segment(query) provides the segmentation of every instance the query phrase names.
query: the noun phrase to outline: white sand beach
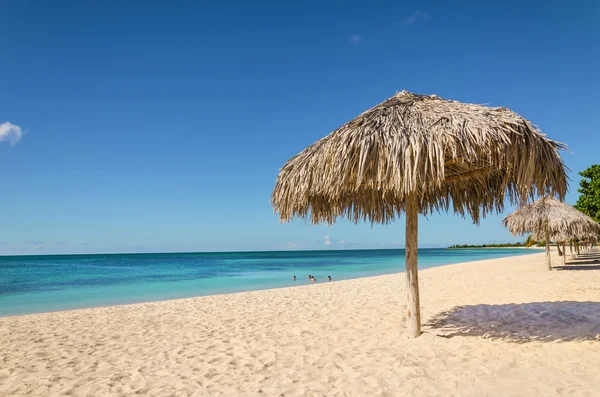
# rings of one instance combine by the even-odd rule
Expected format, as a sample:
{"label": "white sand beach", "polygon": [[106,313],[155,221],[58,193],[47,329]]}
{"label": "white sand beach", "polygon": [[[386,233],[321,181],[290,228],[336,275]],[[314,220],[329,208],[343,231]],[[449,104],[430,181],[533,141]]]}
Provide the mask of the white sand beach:
{"label": "white sand beach", "polygon": [[[290,288],[102,308],[0,318],[0,396],[135,396],[529,396],[600,396],[600,267],[593,255],[581,260],[577,270],[547,270],[543,252],[532,255],[431,268],[420,272],[421,300],[425,334],[415,340],[406,338],[404,273]],[[554,252],[555,266],[563,263]]]}

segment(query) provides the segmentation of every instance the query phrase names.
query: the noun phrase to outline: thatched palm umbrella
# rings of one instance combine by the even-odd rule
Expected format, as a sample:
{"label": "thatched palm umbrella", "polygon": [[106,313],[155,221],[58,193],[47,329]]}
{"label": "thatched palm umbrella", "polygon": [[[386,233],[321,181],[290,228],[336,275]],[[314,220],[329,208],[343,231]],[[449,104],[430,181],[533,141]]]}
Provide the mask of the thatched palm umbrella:
{"label": "thatched palm umbrella", "polygon": [[[594,220],[567,204],[562,202],[551,196],[547,196],[539,199],[533,203],[525,206],[507,216],[502,222],[513,234],[521,234],[533,232],[539,238],[545,239],[546,243],[546,252],[548,267],[552,269],[550,254],[550,240],[558,241],[556,243],[564,243],[566,240],[575,239],[579,236],[588,236],[591,234],[598,234],[600,231],[600,226]],[[563,245],[563,256],[565,250]]]}
{"label": "thatched palm umbrella", "polygon": [[459,215],[469,214],[476,223],[489,212],[502,210],[506,198],[515,203],[522,202],[533,194],[557,194],[562,197],[566,191],[565,167],[558,152],[565,145],[548,139],[528,121],[506,108],[495,108],[447,100],[434,96],[417,95],[403,91],[358,116],[293,157],[281,168],[271,199],[274,209],[285,222],[296,216],[309,218],[315,223],[326,222],[333,225],[337,217],[345,217],[354,222],[388,223],[406,211],[406,272],[409,337],[420,335],[420,312],[417,269],[418,215],[451,208]]}

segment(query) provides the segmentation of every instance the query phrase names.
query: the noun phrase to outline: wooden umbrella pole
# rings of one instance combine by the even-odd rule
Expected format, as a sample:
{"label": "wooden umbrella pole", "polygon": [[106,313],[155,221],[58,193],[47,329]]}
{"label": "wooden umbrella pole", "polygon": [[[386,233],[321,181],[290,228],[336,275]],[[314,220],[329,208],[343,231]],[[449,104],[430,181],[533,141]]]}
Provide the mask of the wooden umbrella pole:
{"label": "wooden umbrella pole", "polygon": [[575,259],[574,258],[573,247],[573,243],[572,241],[570,242],[570,246],[571,260]]}
{"label": "wooden umbrella pole", "polygon": [[546,227],[545,234],[546,254],[547,262],[549,270],[552,270],[552,267],[550,253],[550,235],[549,230],[547,225]]}
{"label": "wooden umbrella pole", "polygon": [[563,265],[566,265],[566,243],[564,242],[562,243],[563,259]]}
{"label": "wooden umbrella pole", "polygon": [[408,303],[407,304],[407,314],[408,334],[409,338],[415,338],[419,336],[421,332],[420,305],[419,296],[418,273],[418,198],[416,194],[411,194],[406,197],[406,227],[405,244],[406,266],[406,286]]}

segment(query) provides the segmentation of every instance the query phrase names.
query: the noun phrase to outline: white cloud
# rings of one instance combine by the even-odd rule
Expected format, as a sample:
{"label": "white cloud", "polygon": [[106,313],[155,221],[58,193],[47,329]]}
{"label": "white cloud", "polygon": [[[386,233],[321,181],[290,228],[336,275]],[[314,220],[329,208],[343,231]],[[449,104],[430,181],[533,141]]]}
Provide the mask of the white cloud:
{"label": "white cloud", "polygon": [[9,122],[5,122],[0,124],[0,142],[4,141],[8,141],[12,146],[19,142],[22,136],[22,131],[20,127]]}
{"label": "white cloud", "polygon": [[420,20],[429,20],[429,16],[427,13],[419,11],[415,11],[417,12],[414,12],[409,16],[405,18],[400,22],[403,24],[412,24]]}
{"label": "white cloud", "polygon": [[329,246],[331,245],[331,241],[329,236],[325,236],[324,243],[325,246]]}
{"label": "white cloud", "polygon": [[353,34],[348,37],[348,42],[354,46],[359,46],[364,43],[364,39],[360,34],[356,33],[354,34]]}

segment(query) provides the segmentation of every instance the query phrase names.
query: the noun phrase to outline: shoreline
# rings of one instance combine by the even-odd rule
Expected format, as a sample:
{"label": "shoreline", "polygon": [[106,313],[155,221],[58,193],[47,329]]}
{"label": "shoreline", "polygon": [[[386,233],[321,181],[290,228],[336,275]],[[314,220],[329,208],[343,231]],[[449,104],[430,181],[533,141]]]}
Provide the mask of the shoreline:
{"label": "shoreline", "polygon": [[[532,397],[561,396],[565,389],[575,396],[593,395],[600,387],[594,364],[600,352],[600,265],[584,271],[547,270],[544,252],[532,254],[439,266],[420,270],[423,333],[418,339],[406,339],[404,274],[400,273],[283,288],[0,318],[0,348],[3,352],[3,366],[0,370],[0,395],[86,395],[277,396],[319,396],[410,395],[483,396],[507,395]],[[554,249],[551,255],[556,267],[563,262]]]}
{"label": "shoreline", "polygon": [[[307,287],[323,284],[325,280],[320,278],[315,284],[300,282],[293,284],[278,286],[270,286],[239,290],[237,291],[225,290],[216,292],[212,291],[205,293],[199,292],[189,296],[169,297],[159,297],[156,299],[148,299],[143,297],[133,298],[117,303],[104,304],[96,305],[92,303],[81,307],[70,307],[47,310],[31,311],[27,311],[20,313],[0,314],[0,319],[8,317],[12,317],[50,313],[56,313],[70,311],[123,306],[157,302],[162,302],[183,299],[191,299],[212,296],[218,296],[242,293],[274,290],[286,288]],[[355,276],[334,280],[331,282],[336,282],[399,274],[405,272],[404,264],[400,263],[395,271],[384,271],[378,274]],[[421,272],[433,268],[448,266],[466,263],[483,262],[493,261],[499,259],[517,257],[521,255],[509,255],[497,258],[478,260],[468,260],[464,262],[448,263],[429,265],[418,270]]]}
{"label": "shoreline", "polygon": [[[406,273],[404,269],[400,271],[396,272],[365,276],[361,276],[327,282],[323,281],[312,284],[293,285],[278,287],[269,287],[262,289],[256,289],[244,291],[215,293],[187,297],[164,299],[153,300],[138,302],[124,303],[71,309],[44,311],[31,313],[4,315],[0,315],[0,320],[7,318],[34,316],[49,314],[72,312],[90,310],[142,305],[155,303],[181,301],[212,297],[253,293],[268,291],[274,291],[298,288],[312,288],[323,285],[329,285],[335,283],[341,283],[356,280],[362,280],[390,276],[395,276]],[[426,271],[442,267],[462,265],[467,264],[480,263],[486,266],[486,262],[492,262],[501,259],[520,257],[521,256],[508,256],[506,257],[455,263],[451,263],[419,269],[419,274]]]}

